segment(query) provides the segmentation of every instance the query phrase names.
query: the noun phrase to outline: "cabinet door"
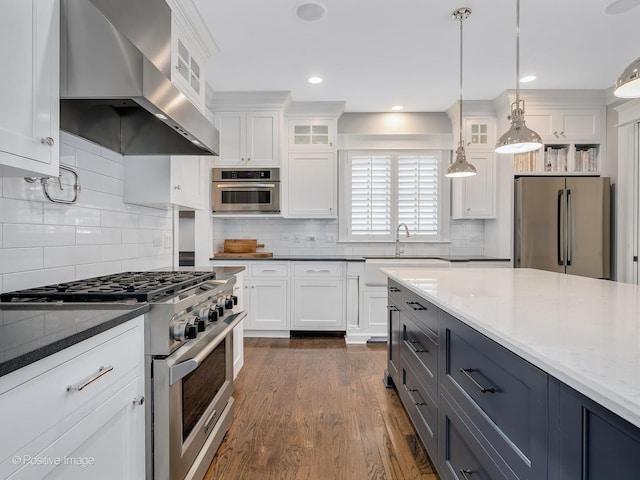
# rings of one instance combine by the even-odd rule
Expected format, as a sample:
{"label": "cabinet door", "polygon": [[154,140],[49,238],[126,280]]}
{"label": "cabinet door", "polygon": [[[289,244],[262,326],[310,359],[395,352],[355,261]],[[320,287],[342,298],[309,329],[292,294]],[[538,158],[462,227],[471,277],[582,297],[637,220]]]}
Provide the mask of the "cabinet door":
{"label": "cabinet door", "polygon": [[287,189],[288,193],[288,216],[304,218],[335,218],[337,214],[336,208],[337,174],[337,167],[333,152],[320,152],[316,153],[289,153]]}
{"label": "cabinet door", "polygon": [[298,278],[294,280],[294,287],[293,294],[294,298],[293,307],[292,330],[345,330],[343,279],[331,279],[323,280]]}
{"label": "cabinet door", "polygon": [[[244,332],[243,332],[245,320],[243,320],[233,329],[233,345],[234,367],[234,380],[237,376],[244,363]],[[244,310],[244,276],[242,272],[236,275],[236,283],[233,287],[233,293],[237,298],[237,305],[234,311],[239,311]]]}
{"label": "cabinet door", "polygon": [[585,141],[600,141],[601,133],[600,125],[601,123],[601,113],[600,109],[580,108],[570,108],[568,109],[532,110],[525,113],[526,122],[527,126],[538,133],[542,138],[545,143],[554,143],[560,140],[568,142]]}
{"label": "cabinet door", "polygon": [[485,151],[494,149],[495,143],[495,119],[491,117],[467,117],[464,119],[465,145],[467,151],[483,150]]}
{"label": "cabinet door", "polygon": [[289,326],[287,310],[288,306],[288,280],[257,279],[246,280],[245,287],[245,303],[249,298],[249,306],[245,329],[248,330],[288,330]]}
{"label": "cabinet door", "polygon": [[59,161],[59,43],[60,7],[59,0],[8,0],[3,2],[0,23],[4,47],[2,51],[5,71],[0,77],[0,161],[0,175],[27,176],[57,176]]}
{"label": "cabinet door", "polygon": [[363,293],[363,309],[362,320],[360,328],[372,336],[378,336],[385,337],[387,334],[386,330],[387,324],[387,310],[388,300],[387,289],[383,287],[366,287]]}
{"label": "cabinet door", "polygon": [[246,114],[243,112],[217,112],[215,115],[215,124],[220,132],[220,155],[215,161],[217,166],[246,166]]}
{"label": "cabinet door", "polygon": [[554,379],[551,384],[552,400],[549,404],[558,411],[551,410],[550,468],[549,473],[549,480],[588,480],[611,479],[636,479],[640,470],[640,429],[572,389]]}
{"label": "cabinet door", "polygon": [[205,92],[204,63],[195,51],[185,31],[175,17],[172,17],[172,47],[171,56],[172,70],[172,81],[203,114],[205,110]]}
{"label": "cabinet door", "polygon": [[324,119],[294,119],[288,121],[288,144],[290,150],[332,150],[335,143],[336,121]]}
{"label": "cabinet door", "polygon": [[456,219],[465,218],[495,218],[495,153],[488,151],[471,151],[467,153],[467,160],[477,168],[477,175],[465,178],[456,178],[452,180],[452,217]]}
{"label": "cabinet door", "polygon": [[189,208],[200,209],[204,208],[205,203],[206,189],[202,176],[206,171],[205,166],[206,160],[197,156],[171,156],[171,174],[170,187],[172,203]]}
{"label": "cabinet door", "polygon": [[279,166],[279,116],[278,112],[248,112],[246,115],[246,145],[247,165],[268,166]]}

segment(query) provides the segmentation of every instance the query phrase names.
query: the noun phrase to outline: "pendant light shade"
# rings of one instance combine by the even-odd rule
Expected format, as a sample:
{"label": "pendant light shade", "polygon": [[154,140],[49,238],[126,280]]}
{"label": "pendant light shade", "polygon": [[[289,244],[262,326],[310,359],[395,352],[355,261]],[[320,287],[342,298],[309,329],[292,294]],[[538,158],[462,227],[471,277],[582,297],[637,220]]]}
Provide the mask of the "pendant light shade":
{"label": "pendant light shade", "polygon": [[640,97],[640,58],[638,58],[626,68],[616,82],[615,86],[614,95],[621,98],[636,98]]}
{"label": "pendant light shade", "polygon": [[460,85],[459,92],[460,96],[459,101],[459,123],[460,121],[459,141],[455,160],[447,169],[445,173],[445,177],[465,177],[472,176],[477,174],[476,168],[466,160],[466,155],[464,145],[462,123],[463,106],[462,95],[462,67],[463,25],[462,27],[463,20],[469,17],[472,11],[469,8],[464,7],[455,10],[452,15],[452,19],[460,21]]}
{"label": "pendant light shade", "polygon": [[511,105],[511,113],[509,117],[511,124],[509,130],[500,137],[496,144],[495,152],[505,154],[530,152],[538,149],[543,146],[542,139],[537,133],[526,126],[524,117],[525,109],[525,105],[524,100],[520,100],[519,83],[520,76],[519,71],[519,45],[520,27],[519,23],[520,13],[520,1],[517,0],[516,5],[516,100]]}

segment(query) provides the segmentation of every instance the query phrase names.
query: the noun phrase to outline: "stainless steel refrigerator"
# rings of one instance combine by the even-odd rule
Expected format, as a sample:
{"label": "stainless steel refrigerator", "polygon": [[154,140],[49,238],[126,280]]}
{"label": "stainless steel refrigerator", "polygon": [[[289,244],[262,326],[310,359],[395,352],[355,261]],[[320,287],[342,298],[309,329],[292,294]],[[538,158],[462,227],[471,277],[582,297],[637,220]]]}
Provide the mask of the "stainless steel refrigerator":
{"label": "stainless steel refrigerator", "polygon": [[610,278],[610,179],[601,177],[520,177],[515,180],[515,236],[514,263],[516,267],[532,268],[604,279]]}

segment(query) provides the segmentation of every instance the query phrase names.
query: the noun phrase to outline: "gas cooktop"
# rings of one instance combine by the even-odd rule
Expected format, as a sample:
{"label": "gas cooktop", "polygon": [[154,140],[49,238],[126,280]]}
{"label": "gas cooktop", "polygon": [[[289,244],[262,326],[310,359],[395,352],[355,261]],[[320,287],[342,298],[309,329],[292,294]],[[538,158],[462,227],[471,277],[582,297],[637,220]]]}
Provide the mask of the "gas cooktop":
{"label": "gas cooktop", "polygon": [[215,272],[181,271],[172,271],[168,272],[128,272],[51,285],[0,294],[0,302],[99,302],[120,301],[143,302],[153,301],[174,295],[183,290],[197,285],[205,281],[215,279]]}

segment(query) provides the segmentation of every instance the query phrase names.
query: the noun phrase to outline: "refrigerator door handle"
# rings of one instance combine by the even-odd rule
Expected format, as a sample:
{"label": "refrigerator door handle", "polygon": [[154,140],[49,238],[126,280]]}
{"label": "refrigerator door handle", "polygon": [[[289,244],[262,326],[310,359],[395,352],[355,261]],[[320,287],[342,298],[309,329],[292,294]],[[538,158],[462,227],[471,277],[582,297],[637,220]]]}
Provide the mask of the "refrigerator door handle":
{"label": "refrigerator door handle", "polygon": [[563,200],[564,190],[560,189],[562,190],[558,190],[557,211],[557,259],[558,265],[564,265],[564,247],[565,243],[564,238],[564,218]]}
{"label": "refrigerator door handle", "polygon": [[575,235],[575,220],[573,200],[571,190],[567,188],[567,238],[567,265],[571,265],[573,258]]}

